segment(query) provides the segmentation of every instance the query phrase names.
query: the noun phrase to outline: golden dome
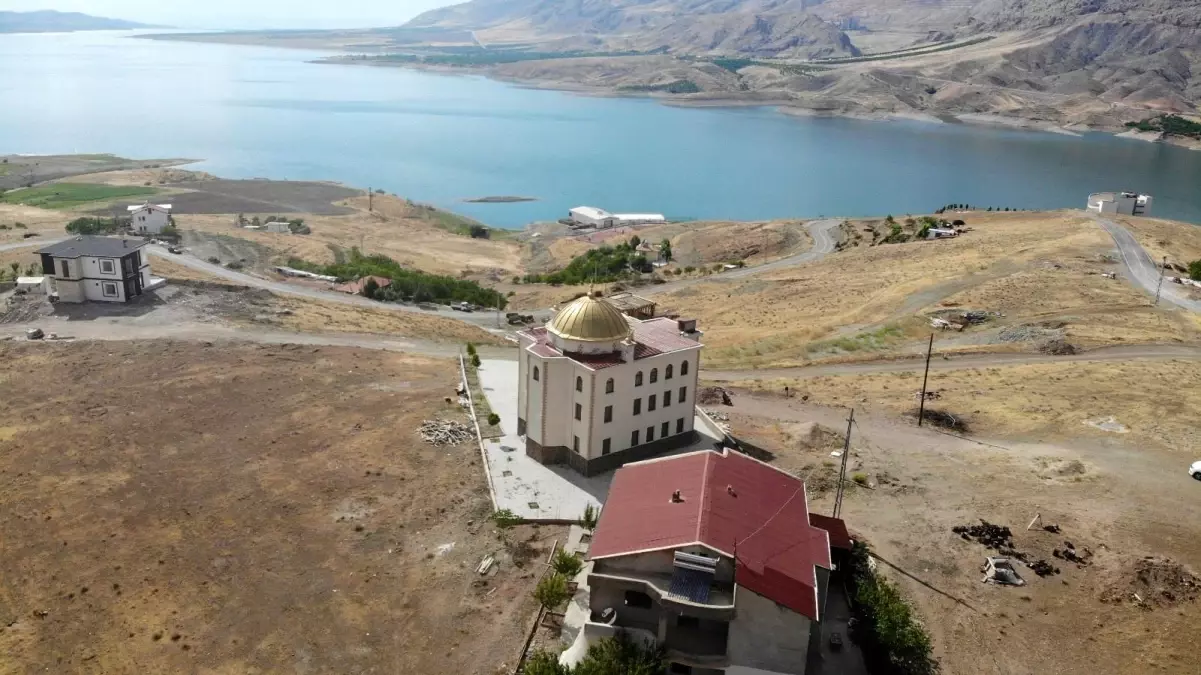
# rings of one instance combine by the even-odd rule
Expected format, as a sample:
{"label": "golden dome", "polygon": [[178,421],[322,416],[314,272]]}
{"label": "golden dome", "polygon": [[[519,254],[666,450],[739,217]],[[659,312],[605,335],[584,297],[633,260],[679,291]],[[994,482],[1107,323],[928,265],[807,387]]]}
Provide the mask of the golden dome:
{"label": "golden dome", "polygon": [[587,342],[611,342],[626,339],[631,333],[631,329],[623,314],[607,300],[586,295],[577,299],[561,310],[557,314],[547,325],[547,331],[563,339]]}

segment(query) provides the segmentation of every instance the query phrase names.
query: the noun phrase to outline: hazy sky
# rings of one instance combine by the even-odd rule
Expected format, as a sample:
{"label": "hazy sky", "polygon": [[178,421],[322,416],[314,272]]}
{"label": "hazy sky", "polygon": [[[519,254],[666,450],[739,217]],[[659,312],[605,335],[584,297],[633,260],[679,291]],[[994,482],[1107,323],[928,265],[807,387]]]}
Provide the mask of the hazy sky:
{"label": "hazy sky", "polygon": [[0,0],[0,10],[26,11],[47,9],[82,12],[95,15],[191,28],[220,28],[363,27],[397,25],[428,9],[457,3],[463,0]]}

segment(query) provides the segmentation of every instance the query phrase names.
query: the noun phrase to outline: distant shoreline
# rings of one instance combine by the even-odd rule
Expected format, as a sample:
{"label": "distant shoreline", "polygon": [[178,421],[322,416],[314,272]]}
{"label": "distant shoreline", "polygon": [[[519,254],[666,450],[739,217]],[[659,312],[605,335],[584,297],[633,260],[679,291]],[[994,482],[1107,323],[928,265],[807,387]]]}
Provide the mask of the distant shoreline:
{"label": "distant shoreline", "polygon": [[505,196],[489,196],[474,198],[463,199],[463,203],[478,203],[482,204],[493,203],[507,203],[530,202],[539,201],[538,198],[519,196]]}

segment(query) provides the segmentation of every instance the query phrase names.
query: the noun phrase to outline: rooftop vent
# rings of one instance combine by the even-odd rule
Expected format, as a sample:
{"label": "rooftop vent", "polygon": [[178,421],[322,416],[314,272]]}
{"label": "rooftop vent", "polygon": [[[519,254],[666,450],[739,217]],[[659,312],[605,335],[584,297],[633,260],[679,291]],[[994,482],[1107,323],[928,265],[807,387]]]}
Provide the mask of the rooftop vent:
{"label": "rooftop vent", "polygon": [[671,500],[672,503],[683,503],[684,499],[683,499],[679,490],[677,490],[672,493]]}
{"label": "rooftop vent", "polygon": [[732,485],[727,485],[727,491],[730,496],[737,497],[737,494],[735,490]]}

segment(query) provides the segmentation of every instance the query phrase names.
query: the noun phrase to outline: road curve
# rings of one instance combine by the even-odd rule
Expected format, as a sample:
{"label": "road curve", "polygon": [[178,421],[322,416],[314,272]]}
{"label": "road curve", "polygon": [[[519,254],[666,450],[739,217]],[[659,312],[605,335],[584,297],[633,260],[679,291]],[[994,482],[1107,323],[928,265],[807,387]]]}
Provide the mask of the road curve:
{"label": "road curve", "polygon": [[645,296],[657,295],[670,292],[696,283],[720,281],[743,278],[794,266],[817,261],[835,251],[836,242],[831,233],[842,223],[842,219],[822,219],[808,222],[805,227],[813,239],[813,246],[803,252],[763,264],[726,271],[718,275],[676,281],[650,286],[642,286],[637,289],[638,294]]}
{"label": "road curve", "polygon": [[[959,356],[937,354],[931,362],[931,370],[950,370],[1049,363],[1146,360],[1201,359],[1201,347],[1178,345],[1124,345],[1097,349],[1072,355],[1060,356],[1024,353],[975,354]],[[924,368],[924,357],[914,357],[893,360],[824,364],[791,368],[751,370],[720,370],[702,369],[701,378],[717,382],[735,382],[785,378],[802,378],[819,376],[884,373],[919,371]]]}
{"label": "road curve", "polygon": [[[1134,283],[1153,296],[1160,283],[1161,270],[1127,229],[1110,219],[1095,215],[1094,219],[1113,239],[1118,249],[1128,276]],[[1161,293],[1162,300],[1176,305],[1194,312],[1201,312],[1201,302],[1188,298],[1182,291],[1181,287],[1164,278]]]}

